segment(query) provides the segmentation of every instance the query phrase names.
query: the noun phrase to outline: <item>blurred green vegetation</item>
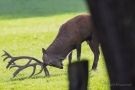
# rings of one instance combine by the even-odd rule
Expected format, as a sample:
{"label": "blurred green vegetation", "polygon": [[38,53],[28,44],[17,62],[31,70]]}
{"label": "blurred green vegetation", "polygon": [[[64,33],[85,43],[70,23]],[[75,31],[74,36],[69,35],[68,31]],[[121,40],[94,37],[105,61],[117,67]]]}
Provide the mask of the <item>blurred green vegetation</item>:
{"label": "blurred green vegetation", "polygon": [[82,12],[86,11],[86,6],[83,5],[85,4],[84,0],[67,0],[69,1],[65,0],[56,0],[58,1],[54,0],[0,0],[0,19],[6,19],[21,18],[38,17],[42,17],[47,16],[63,14],[70,13]]}

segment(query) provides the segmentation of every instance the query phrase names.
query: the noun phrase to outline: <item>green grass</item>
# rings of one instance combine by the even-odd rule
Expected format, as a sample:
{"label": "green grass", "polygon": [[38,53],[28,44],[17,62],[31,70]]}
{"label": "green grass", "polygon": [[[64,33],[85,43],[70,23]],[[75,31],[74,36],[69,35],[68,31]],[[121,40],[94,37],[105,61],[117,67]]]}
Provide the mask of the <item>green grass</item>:
{"label": "green grass", "polygon": [[[84,13],[88,13],[87,8],[86,10],[85,2],[82,1],[84,0],[68,0],[66,3],[66,0],[56,0],[58,1],[52,0],[0,0],[0,51],[0,55],[4,54],[2,50],[5,50],[13,55],[13,56],[26,55],[35,57],[41,60],[42,55],[41,50],[42,47],[47,48],[51,43],[54,39],[58,32],[60,26],[69,19],[79,14]],[[14,69],[6,70],[6,66],[8,62],[8,60],[4,62],[2,61],[3,57],[0,57],[0,90],[68,90],[68,83],[67,70],[68,60],[64,60],[64,69],[59,69],[52,67],[48,67],[51,76],[49,77],[45,77],[44,72],[38,75],[31,78],[27,78],[31,73],[32,68],[28,68],[18,74],[16,78],[12,78],[12,73],[17,69]],[[103,57],[101,53],[97,70],[89,72],[89,83],[88,90],[108,90],[109,88],[109,82],[105,65]],[[90,69],[93,62],[93,54],[86,43],[84,42],[82,46],[82,58],[86,58],[89,59],[89,69]],[[74,50],[73,56],[74,62],[76,59],[76,53]],[[25,61],[21,61],[18,63],[25,63]],[[38,66],[37,72],[40,68]]]}

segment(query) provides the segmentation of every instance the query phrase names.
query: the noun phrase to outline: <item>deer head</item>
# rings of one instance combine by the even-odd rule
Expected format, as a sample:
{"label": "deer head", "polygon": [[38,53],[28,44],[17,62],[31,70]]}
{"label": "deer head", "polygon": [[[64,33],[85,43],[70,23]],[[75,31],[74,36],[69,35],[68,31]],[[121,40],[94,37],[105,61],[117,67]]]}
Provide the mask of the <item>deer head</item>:
{"label": "deer head", "polygon": [[42,50],[43,56],[42,57],[43,61],[46,65],[53,66],[58,68],[63,69],[63,65],[62,61],[66,58],[62,58],[59,56],[48,53],[46,51],[43,47]]}

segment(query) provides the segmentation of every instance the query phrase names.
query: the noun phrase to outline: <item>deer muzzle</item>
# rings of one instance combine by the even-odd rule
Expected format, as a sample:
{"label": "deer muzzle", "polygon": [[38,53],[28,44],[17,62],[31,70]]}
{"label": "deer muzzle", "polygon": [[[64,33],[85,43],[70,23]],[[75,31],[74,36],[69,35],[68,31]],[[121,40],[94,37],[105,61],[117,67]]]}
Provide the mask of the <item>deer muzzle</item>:
{"label": "deer muzzle", "polygon": [[63,65],[62,62],[56,62],[58,63],[50,61],[48,63],[49,66],[57,67],[55,68],[63,69]]}

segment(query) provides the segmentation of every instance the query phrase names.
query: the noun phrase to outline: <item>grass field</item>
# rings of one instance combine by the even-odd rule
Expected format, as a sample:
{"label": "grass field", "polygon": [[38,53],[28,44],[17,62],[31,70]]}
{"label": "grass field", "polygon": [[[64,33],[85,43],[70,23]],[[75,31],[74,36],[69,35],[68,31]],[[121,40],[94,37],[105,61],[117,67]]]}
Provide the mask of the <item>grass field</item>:
{"label": "grass field", "polygon": [[[88,13],[87,8],[84,1],[82,0],[56,0],[58,1],[52,0],[0,0],[0,51],[0,55],[4,54],[2,50],[5,50],[14,56],[25,55],[32,56],[37,58],[41,60],[42,52],[41,54],[41,49],[42,47],[47,48],[51,43],[54,39],[62,23],[75,16],[82,13]],[[68,90],[68,83],[67,70],[68,60],[64,60],[64,68],[63,70],[52,67],[48,67],[49,70],[51,75],[50,77],[45,77],[44,73],[43,72],[40,74],[31,78],[27,77],[31,74],[32,68],[28,68],[18,74],[16,78],[12,78],[12,73],[17,69],[6,70],[6,66],[8,62],[8,60],[4,62],[2,61],[3,57],[0,57],[0,90]],[[98,67],[96,71],[93,71],[89,72],[89,81],[88,90],[109,90],[109,82],[105,65],[104,60],[102,53],[100,55]],[[86,58],[89,59],[89,69],[90,69],[93,62],[93,54],[86,43],[84,42],[82,46],[82,58]],[[76,59],[76,53],[74,50],[73,56],[74,62]],[[25,61],[19,61],[19,63],[25,63]],[[38,66],[37,72],[40,68]]]}

